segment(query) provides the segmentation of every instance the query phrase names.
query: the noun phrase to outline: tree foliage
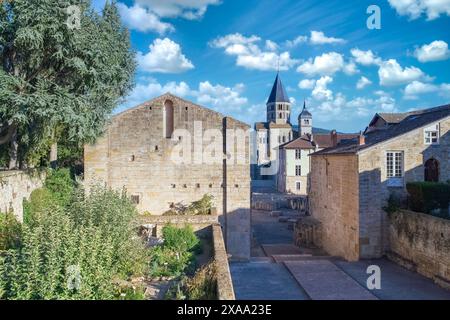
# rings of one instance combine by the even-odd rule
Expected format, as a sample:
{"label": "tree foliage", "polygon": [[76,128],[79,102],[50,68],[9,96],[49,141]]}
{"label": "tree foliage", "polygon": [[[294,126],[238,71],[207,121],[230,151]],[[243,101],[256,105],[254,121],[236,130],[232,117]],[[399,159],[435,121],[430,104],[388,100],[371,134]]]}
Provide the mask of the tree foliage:
{"label": "tree foliage", "polygon": [[[3,143],[2,148],[8,147],[10,157],[17,151],[17,157],[23,163],[35,163],[48,153],[50,145],[55,142],[66,141],[81,143],[92,141],[101,133],[110,115],[121,99],[132,88],[132,79],[135,69],[134,52],[130,49],[129,32],[122,26],[116,5],[107,3],[101,15],[92,10],[90,0],[5,0],[0,5],[0,56],[2,60],[2,67],[0,71],[0,144]],[[76,5],[79,10],[79,27],[72,28],[70,22],[73,14],[67,10],[72,5]]]}
{"label": "tree foliage", "polygon": [[[63,174],[51,177],[54,183],[48,183],[41,193],[33,193],[27,213],[28,218],[23,224],[20,236],[20,245],[7,251],[0,252],[0,298],[13,299],[115,299],[120,291],[117,284],[133,275],[142,275],[148,268],[148,253],[142,240],[137,236],[134,223],[137,213],[135,208],[127,196],[101,187],[94,187],[87,197],[82,189],[66,190],[72,195],[62,197],[54,192],[53,187],[57,185],[67,185],[64,181],[67,176]],[[60,200],[70,198],[68,204]]]}

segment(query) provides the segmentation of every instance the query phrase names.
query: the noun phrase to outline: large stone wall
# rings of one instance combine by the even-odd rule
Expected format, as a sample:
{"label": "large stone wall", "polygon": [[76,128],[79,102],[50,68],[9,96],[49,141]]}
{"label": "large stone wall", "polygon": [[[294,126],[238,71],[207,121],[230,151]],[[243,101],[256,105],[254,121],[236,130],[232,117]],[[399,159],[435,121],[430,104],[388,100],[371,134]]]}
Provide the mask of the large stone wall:
{"label": "large stone wall", "polygon": [[23,199],[29,199],[31,192],[36,189],[42,187],[45,177],[45,171],[33,170],[28,171],[6,171],[0,172],[0,212],[3,213],[8,212],[12,209],[19,221],[23,221]]}
{"label": "large stone wall", "polygon": [[[224,227],[224,235],[229,253],[236,259],[247,259],[250,254],[250,171],[248,125],[169,94],[166,94],[120,114],[114,117],[105,134],[96,144],[85,146],[85,183],[88,189],[91,184],[103,183],[115,189],[126,189],[131,196],[139,197],[138,210],[143,213],[147,211],[154,215],[160,215],[169,209],[171,205],[180,203],[187,204],[200,199],[205,193],[213,196],[220,222]],[[164,105],[167,100],[172,101],[174,131],[171,139],[166,137],[164,121]],[[228,134],[234,130],[242,130],[244,139],[236,139]],[[217,137],[205,136],[206,131]],[[225,152],[228,157],[222,157]]]}
{"label": "large stone wall", "polygon": [[389,218],[390,224],[389,230],[390,246],[389,258],[402,265],[435,280],[439,284],[450,289],[450,221],[420,213],[402,210],[398,212],[391,214]]}
{"label": "large stone wall", "polygon": [[319,221],[321,225],[321,243],[324,249],[331,255],[342,257],[351,261],[359,260],[359,219],[358,214],[359,210],[358,169],[358,159],[356,155],[340,155],[326,156],[314,155],[311,160],[311,168],[310,211],[313,217]]}
{"label": "large stone wall", "polygon": [[[400,137],[385,142],[362,151],[359,154],[359,181],[360,221],[360,249],[362,258],[374,258],[381,257],[389,248],[388,224],[386,212],[382,208],[385,204],[391,192],[402,197],[406,197],[406,183],[410,181],[424,181],[424,163],[431,158],[438,160],[440,165],[440,181],[446,181],[450,179],[450,118],[440,122],[440,144],[435,146],[425,145],[423,128],[416,129]],[[391,187],[387,185],[386,162],[386,151],[404,151],[404,185],[400,187]]]}

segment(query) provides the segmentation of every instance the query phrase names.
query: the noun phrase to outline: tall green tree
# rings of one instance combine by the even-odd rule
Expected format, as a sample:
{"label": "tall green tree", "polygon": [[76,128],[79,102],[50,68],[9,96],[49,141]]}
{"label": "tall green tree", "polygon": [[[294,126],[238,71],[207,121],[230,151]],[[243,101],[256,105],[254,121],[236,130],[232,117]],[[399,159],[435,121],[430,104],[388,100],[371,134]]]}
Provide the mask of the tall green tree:
{"label": "tall green tree", "polygon": [[0,54],[2,65],[0,72],[0,148],[8,148],[10,169],[32,162],[38,162],[41,157],[52,151],[52,160],[55,160],[57,142],[75,142],[79,145],[93,141],[101,133],[113,110],[132,87],[135,68],[135,54],[131,49],[128,31],[122,25],[115,2],[107,2],[101,15],[92,10],[90,0],[5,0],[0,5]]}

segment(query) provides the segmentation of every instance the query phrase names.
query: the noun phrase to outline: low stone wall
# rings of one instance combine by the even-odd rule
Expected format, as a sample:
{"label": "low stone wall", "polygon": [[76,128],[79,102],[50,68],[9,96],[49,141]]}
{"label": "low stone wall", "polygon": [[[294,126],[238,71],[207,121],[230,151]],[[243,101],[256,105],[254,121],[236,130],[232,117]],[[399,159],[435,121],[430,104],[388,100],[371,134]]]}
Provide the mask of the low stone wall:
{"label": "low stone wall", "polygon": [[12,209],[19,221],[23,221],[23,200],[29,198],[32,191],[43,186],[46,174],[44,170],[34,169],[36,170],[21,171],[17,170],[13,171],[0,171],[0,212],[7,212]]}
{"label": "low stone wall", "polygon": [[181,226],[188,224],[192,226],[193,230],[200,236],[201,235],[212,239],[214,254],[213,256],[217,270],[216,269],[217,279],[217,296],[219,300],[235,300],[235,297],[233,288],[226,249],[221,226],[218,222],[218,215],[174,216],[160,216],[142,215],[138,221],[139,225],[153,225],[154,232],[153,236],[160,237],[162,236],[162,229],[165,225],[170,224]]}
{"label": "low stone wall", "polygon": [[437,283],[442,286],[450,289],[450,220],[446,220],[429,215],[405,210],[402,210],[389,216],[390,225],[389,232],[390,250],[388,254],[388,258],[405,267],[432,279]]}
{"label": "low stone wall", "polygon": [[143,225],[146,224],[151,224],[155,225],[155,232],[154,236],[158,237],[162,237],[162,229],[165,225],[169,224],[178,225],[182,226],[187,224],[191,225],[195,232],[201,232],[202,230],[206,230],[212,225],[218,223],[218,215],[189,215],[179,216],[175,215],[171,216],[153,215],[142,215],[139,219],[139,224]]}
{"label": "low stone wall", "polygon": [[212,226],[213,241],[214,247],[214,258],[217,270],[216,269],[217,279],[217,296],[219,300],[235,300],[235,296],[229,267],[228,258],[222,233],[222,230],[220,225],[217,224]]}

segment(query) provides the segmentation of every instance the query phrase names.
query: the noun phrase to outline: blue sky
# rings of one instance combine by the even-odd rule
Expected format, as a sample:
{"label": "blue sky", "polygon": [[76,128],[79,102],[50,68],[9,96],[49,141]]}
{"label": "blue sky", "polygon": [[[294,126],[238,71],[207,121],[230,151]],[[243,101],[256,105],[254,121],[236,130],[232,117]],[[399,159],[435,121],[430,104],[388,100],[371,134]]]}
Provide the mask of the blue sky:
{"label": "blue sky", "polygon": [[[305,98],[313,116],[314,126],[342,131],[353,132],[363,129],[375,112],[398,112],[450,103],[450,0],[431,1],[415,0],[351,1],[273,0],[125,0],[118,3],[122,19],[131,31],[131,42],[136,51],[139,65],[136,75],[136,87],[119,110],[134,106],[168,91],[210,108],[232,116],[252,125],[256,122],[265,120],[265,104],[275,77],[279,60],[281,78],[294,104],[292,119],[296,119]],[[377,4],[381,10],[381,29],[369,30],[366,25],[368,6]],[[106,0],[93,0],[94,6],[100,8]]]}

